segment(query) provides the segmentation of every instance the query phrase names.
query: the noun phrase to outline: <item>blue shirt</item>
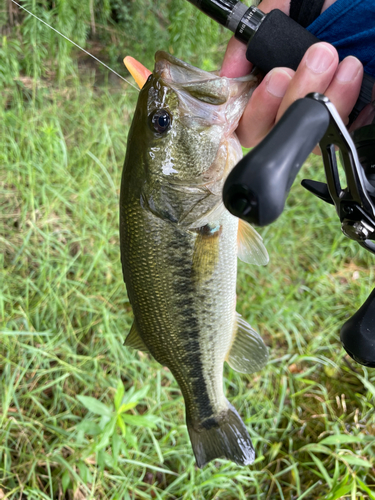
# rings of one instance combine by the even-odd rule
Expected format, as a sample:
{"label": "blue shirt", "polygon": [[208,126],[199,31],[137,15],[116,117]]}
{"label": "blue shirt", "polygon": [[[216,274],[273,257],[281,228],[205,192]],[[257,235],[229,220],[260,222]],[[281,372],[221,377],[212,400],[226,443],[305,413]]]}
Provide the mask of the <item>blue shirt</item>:
{"label": "blue shirt", "polygon": [[307,29],[318,38],[332,44],[338,51],[341,60],[349,55],[355,56],[363,63],[365,72],[375,77],[375,0],[338,0],[321,14]]}

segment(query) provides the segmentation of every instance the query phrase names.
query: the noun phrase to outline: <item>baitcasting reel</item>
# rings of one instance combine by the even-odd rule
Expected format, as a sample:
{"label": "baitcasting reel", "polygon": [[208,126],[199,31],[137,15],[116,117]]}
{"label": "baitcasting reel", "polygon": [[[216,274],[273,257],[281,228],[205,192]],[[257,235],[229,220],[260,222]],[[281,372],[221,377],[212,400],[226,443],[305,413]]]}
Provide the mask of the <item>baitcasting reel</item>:
{"label": "baitcasting reel", "polygon": [[[375,254],[375,101],[363,111],[373,120],[371,124],[360,127],[351,134],[347,130],[334,105],[323,94],[313,93],[293,103],[278,123],[265,139],[241,160],[227,178],[223,192],[224,203],[230,212],[250,223],[260,226],[271,224],[282,212],[290,189],[302,165],[318,142],[321,149],[327,184],[311,180],[302,180],[302,185],[320,199],[335,206],[337,214],[341,222],[341,229],[347,237],[356,241],[367,250]],[[366,301],[356,313],[342,326],[340,336],[342,344],[350,356],[359,363],[371,367],[375,367],[375,288]],[[342,166],[346,177],[347,186],[343,188],[340,183],[336,155],[336,147],[340,153]]]}

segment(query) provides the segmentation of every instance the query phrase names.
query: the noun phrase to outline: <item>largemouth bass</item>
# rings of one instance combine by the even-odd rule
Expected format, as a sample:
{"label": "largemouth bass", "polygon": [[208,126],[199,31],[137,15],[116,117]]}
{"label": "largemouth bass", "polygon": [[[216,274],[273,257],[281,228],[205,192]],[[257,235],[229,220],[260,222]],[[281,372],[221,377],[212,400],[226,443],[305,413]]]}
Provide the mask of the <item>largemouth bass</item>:
{"label": "largemouth bass", "polygon": [[250,263],[267,264],[268,256],[260,236],[247,224],[241,223],[224,208],[221,194],[223,183],[232,168],[243,155],[234,131],[257,79],[252,76],[234,79],[224,78],[193,67],[164,52],[156,52],[155,68],[141,90],[129,135],[121,186],[120,207],[120,233],[123,274],[134,315],[134,322],[125,344],[150,353],[160,363],[169,368],[179,384],[186,404],[186,421],[193,450],[199,467],[216,458],[223,457],[242,465],[253,463],[255,453],[248,432],[238,413],[225,397],[223,390],[223,366],[225,359],[234,370],[250,374],[265,366],[268,356],[267,349],[259,335],[236,313],[236,290],[237,256]]}

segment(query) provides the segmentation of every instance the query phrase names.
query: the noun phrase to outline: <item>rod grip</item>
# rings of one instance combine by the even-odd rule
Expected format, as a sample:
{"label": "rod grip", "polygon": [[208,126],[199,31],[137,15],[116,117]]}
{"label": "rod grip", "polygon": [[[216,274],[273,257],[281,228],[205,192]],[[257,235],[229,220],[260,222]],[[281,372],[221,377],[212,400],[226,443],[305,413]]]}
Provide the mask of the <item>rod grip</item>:
{"label": "rod grip", "polygon": [[281,11],[276,8],[266,15],[255,34],[250,40],[247,47],[246,58],[265,73],[267,73],[276,67],[287,67],[296,70],[304,55],[310,46],[321,41],[300,25]]}

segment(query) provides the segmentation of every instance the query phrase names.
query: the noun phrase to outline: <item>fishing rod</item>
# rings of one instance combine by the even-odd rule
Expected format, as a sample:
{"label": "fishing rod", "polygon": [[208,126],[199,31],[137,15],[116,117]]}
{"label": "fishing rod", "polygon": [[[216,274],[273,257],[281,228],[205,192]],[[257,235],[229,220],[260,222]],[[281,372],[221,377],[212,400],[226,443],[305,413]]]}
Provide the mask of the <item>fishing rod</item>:
{"label": "fishing rod", "polygon": [[[254,6],[249,7],[237,0],[187,0],[211,18],[234,33],[235,38],[247,45],[246,58],[263,72],[267,73],[277,67],[287,67],[296,70],[309,46],[322,41],[277,8],[266,14]],[[375,82],[375,78],[365,72],[359,97],[350,116],[350,123],[354,121],[360,112],[371,100],[371,93]],[[315,2],[320,11],[323,0]],[[313,9],[314,0],[309,0],[309,8]]]}

